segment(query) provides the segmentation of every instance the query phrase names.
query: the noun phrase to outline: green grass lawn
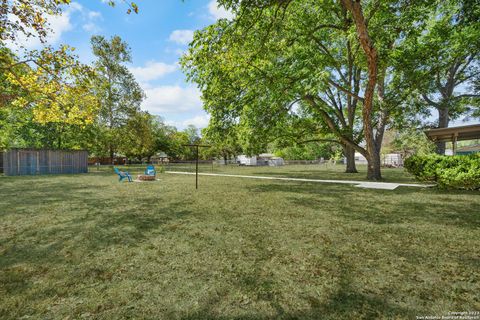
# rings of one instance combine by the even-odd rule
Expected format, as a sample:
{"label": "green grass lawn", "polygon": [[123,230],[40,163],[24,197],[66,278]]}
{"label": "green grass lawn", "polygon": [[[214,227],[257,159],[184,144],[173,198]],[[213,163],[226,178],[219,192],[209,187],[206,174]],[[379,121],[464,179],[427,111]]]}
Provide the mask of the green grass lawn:
{"label": "green grass lawn", "polygon": [[[0,177],[0,319],[143,319],[411,319],[423,315],[445,315],[450,311],[480,311],[480,193],[403,187],[393,191],[361,189],[346,185],[254,180],[223,177],[200,177],[200,190],[194,190],[194,176],[160,174],[161,181],[141,183],[119,183],[113,174],[92,172],[88,174],[68,176]],[[341,174],[340,169],[316,169],[309,165],[279,168],[213,168],[217,171],[299,177],[353,179],[351,175]],[[386,181],[413,181],[400,170],[386,170]],[[354,177],[363,178],[365,171]],[[141,168],[130,168],[136,173]]]}
{"label": "green grass lawn", "polygon": [[[273,176],[299,178],[335,180],[365,180],[366,176],[366,165],[357,165],[358,173],[354,174],[345,174],[345,165],[327,165],[323,164],[309,165],[291,165],[279,167],[261,166],[254,166],[222,165],[206,163],[200,163],[199,168],[199,172],[212,173],[218,173],[248,175]],[[418,183],[412,175],[405,172],[403,168],[382,168],[383,182]],[[174,171],[195,172],[195,162],[187,163],[176,163],[164,165],[163,167],[165,171]],[[124,168],[135,174],[141,174],[145,168],[145,165],[133,165],[129,166],[119,166],[119,168]],[[110,166],[101,166],[100,172],[112,171]],[[97,168],[93,168],[89,169],[93,172],[97,172]]]}

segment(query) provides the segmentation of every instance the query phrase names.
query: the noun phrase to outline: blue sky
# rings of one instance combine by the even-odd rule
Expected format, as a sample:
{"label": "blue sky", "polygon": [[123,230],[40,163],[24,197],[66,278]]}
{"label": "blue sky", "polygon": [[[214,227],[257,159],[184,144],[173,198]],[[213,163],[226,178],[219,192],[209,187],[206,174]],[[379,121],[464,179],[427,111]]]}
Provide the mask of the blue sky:
{"label": "blue sky", "polygon": [[[52,31],[47,39],[49,45],[67,44],[76,48],[76,53],[84,63],[91,63],[94,58],[91,52],[90,39],[91,35],[103,35],[107,37],[118,35],[130,45],[133,61],[129,67],[145,91],[147,98],[142,105],[142,109],[163,117],[167,123],[174,125],[181,129],[191,124],[204,128],[208,123],[208,115],[203,111],[199,92],[195,86],[186,82],[185,77],[179,69],[178,60],[192,38],[194,30],[203,28],[221,18],[231,18],[229,12],[217,6],[216,0],[136,0],[140,13],[127,15],[127,6],[119,0],[115,8],[108,6],[106,0],[77,0],[65,9],[62,15],[49,18]],[[28,49],[36,49],[42,46],[36,39],[21,40],[21,44]]]}

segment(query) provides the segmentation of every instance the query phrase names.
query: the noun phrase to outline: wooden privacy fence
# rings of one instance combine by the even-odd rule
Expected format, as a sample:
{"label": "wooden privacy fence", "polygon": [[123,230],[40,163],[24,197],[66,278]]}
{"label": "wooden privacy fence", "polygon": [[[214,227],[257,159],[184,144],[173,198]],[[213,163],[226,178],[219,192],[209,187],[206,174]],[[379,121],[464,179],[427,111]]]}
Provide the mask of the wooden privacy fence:
{"label": "wooden privacy fence", "polygon": [[9,176],[22,175],[60,174],[65,174],[88,173],[88,152],[83,150],[79,151],[73,150],[56,150],[34,149],[11,149],[3,152],[3,170],[4,174]]}

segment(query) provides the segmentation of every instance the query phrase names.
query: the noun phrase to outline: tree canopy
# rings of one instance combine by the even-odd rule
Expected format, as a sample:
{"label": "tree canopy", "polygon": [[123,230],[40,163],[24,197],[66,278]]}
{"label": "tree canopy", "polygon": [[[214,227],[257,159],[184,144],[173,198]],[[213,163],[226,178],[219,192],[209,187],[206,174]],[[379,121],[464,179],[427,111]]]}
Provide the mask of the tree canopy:
{"label": "tree canopy", "polygon": [[201,89],[205,108],[212,116],[211,125],[221,130],[237,124],[248,135],[259,137],[279,134],[291,118],[301,118],[307,115],[334,134],[340,143],[366,156],[369,162],[368,178],[380,179],[380,149],[384,131],[393,117],[407,113],[410,107],[402,101],[405,93],[394,90],[402,71],[398,56],[407,41],[420,36],[426,25],[426,19],[436,5],[428,1],[420,1],[413,6],[407,1],[308,1],[221,1],[224,5],[235,13],[233,21],[222,20],[196,33],[188,54],[183,57],[182,63],[189,79],[197,83]]}

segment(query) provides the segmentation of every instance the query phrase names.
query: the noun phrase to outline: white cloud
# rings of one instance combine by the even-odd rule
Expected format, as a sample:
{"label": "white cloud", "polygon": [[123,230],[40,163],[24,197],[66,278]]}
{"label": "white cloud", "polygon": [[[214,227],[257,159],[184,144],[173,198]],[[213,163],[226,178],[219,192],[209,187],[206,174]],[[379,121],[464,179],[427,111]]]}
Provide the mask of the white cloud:
{"label": "white cloud", "polygon": [[193,125],[198,128],[204,128],[208,126],[210,117],[207,115],[202,115],[194,117],[193,118],[182,121],[181,125],[184,127],[188,127],[188,125]]}
{"label": "white cloud", "polygon": [[223,18],[231,20],[234,17],[233,13],[227,10],[223,7],[218,4],[216,0],[211,0],[208,5],[208,10],[211,16],[214,20],[223,19]]}
{"label": "white cloud", "polygon": [[84,20],[88,22],[82,25],[83,30],[90,33],[99,33],[103,30],[97,25],[96,21],[102,21],[103,17],[101,13],[97,11],[90,11],[86,10],[88,11],[83,11],[82,14]]}
{"label": "white cloud", "polygon": [[175,42],[179,44],[186,45],[190,43],[193,39],[194,30],[175,30],[169,35],[169,40]]}
{"label": "white cloud", "polygon": [[100,12],[96,11],[89,11],[88,14],[89,19],[93,19],[92,20],[96,19],[100,19],[102,18],[102,14]]}
{"label": "white cloud", "polygon": [[[48,25],[49,29],[50,29],[45,38],[46,43],[52,45],[56,44],[61,40],[62,34],[72,29],[72,25],[70,21],[70,15],[73,10],[69,10],[60,15],[47,15],[46,18]],[[19,50],[22,48],[29,50],[41,48],[43,44],[37,36],[28,37],[22,33],[18,33],[17,38],[15,42],[5,41],[7,47],[13,50]],[[35,30],[26,30],[35,35]],[[9,17],[9,19],[15,19],[15,17]]]}
{"label": "white cloud", "polygon": [[197,88],[193,87],[170,86],[166,85],[167,86],[161,86],[149,88],[145,88],[145,92],[147,97],[143,104],[143,108],[153,114],[179,114],[187,112],[197,112],[202,110],[202,102],[200,96],[200,92]]}
{"label": "white cloud", "polygon": [[90,33],[99,33],[101,30],[101,28],[94,23],[92,22],[88,22],[90,23],[87,23],[82,26],[83,30],[84,30]]}
{"label": "white cloud", "polygon": [[[103,19],[100,12],[86,10],[82,5],[77,2],[72,2],[60,15],[46,15],[45,17],[49,30],[45,38],[46,45],[55,45],[61,42],[63,34],[73,29],[72,20],[72,15],[75,13],[81,13],[82,19],[86,22],[82,27],[85,31],[92,32],[96,32],[100,31],[100,28],[94,24],[93,20]],[[13,50],[18,50],[22,48],[29,50],[41,48],[43,45],[38,36],[32,37],[26,37],[23,33],[19,33],[15,43],[6,40],[6,46]],[[32,30],[27,30],[35,35],[36,33]],[[14,19],[16,17],[9,17],[10,19]]]}
{"label": "white cloud", "polygon": [[69,12],[76,11],[82,11],[83,9],[82,5],[76,2],[71,2],[69,6],[66,11],[71,11]]}
{"label": "white cloud", "polygon": [[200,129],[202,129],[208,126],[210,118],[210,116],[206,114],[202,115],[200,115],[184,120],[170,120],[166,119],[165,122],[167,125],[174,126],[179,130],[182,130],[186,128],[190,125],[194,125],[196,127]]}
{"label": "white cloud", "polygon": [[100,33],[102,30],[102,28],[98,26],[96,22],[98,21],[102,21],[103,17],[101,13],[97,11],[82,10],[82,19],[87,22],[82,25],[83,30],[90,33]]}
{"label": "white cloud", "polygon": [[49,24],[52,31],[47,36],[47,41],[50,43],[57,43],[61,40],[62,34],[72,29],[72,25],[70,21],[71,12],[65,12],[67,13],[61,15],[55,16],[51,16],[48,21],[49,21]]}
{"label": "white cloud", "polygon": [[143,83],[161,78],[165,75],[173,72],[177,70],[177,65],[173,64],[167,64],[162,62],[148,61],[144,67],[131,67],[129,68],[132,73],[139,82]]}

